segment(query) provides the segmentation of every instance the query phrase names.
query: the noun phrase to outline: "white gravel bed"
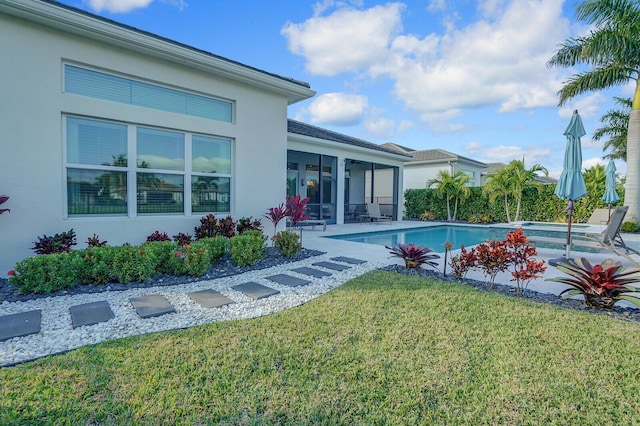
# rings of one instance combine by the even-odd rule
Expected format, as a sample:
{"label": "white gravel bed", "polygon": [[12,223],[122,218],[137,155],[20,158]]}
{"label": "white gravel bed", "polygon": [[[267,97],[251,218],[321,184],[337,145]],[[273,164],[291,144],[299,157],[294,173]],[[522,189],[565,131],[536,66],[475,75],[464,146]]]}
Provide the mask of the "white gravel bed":
{"label": "white gravel bed", "polygon": [[[0,343],[0,366],[7,366],[117,338],[190,327],[220,321],[259,317],[303,304],[341,285],[348,280],[385,265],[379,262],[369,262],[358,265],[348,265],[352,268],[341,272],[328,270],[332,275],[324,278],[316,278],[296,273],[290,269],[305,266],[326,270],[310,264],[324,260],[330,261],[330,255],[323,255],[296,262],[228,277],[184,284],[68,296],[60,296],[22,302],[4,302],[0,304],[0,316],[40,309],[42,313],[41,333],[11,339]],[[73,329],[69,310],[71,306],[104,300],[108,302],[115,317],[109,321]],[[161,293],[175,308],[177,312],[144,319],[138,316],[130,301],[134,297]],[[218,308],[204,308],[187,296],[187,293],[206,289],[216,290],[237,303]],[[280,291],[277,295],[255,301],[230,287],[249,281],[253,281]],[[264,278],[279,273],[284,273],[311,281],[308,285],[293,287],[278,284]]]}

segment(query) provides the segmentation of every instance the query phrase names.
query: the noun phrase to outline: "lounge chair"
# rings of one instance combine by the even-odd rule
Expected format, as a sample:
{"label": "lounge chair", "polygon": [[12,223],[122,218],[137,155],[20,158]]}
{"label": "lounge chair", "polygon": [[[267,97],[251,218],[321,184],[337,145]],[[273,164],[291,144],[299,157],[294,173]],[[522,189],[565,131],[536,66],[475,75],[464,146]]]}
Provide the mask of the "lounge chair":
{"label": "lounge chair", "polygon": [[[620,233],[621,226],[628,209],[628,206],[617,206],[613,212],[606,228],[599,234],[571,234],[571,246],[595,249],[603,249],[611,251],[630,260],[634,263],[637,262],[629,257],[630,253],[640,254],[637,250],[631,248],[626,245]],[[553,237],[539,236],[528,236],[529,241],[562,245],[566,245],[566,239]],[[621,253],[621,249],[625,251],[625,253]]]}
{"label": "lounge chair", "polygon": [[595,209],[592,214],[590,218],[586,222],[587,224],[602,225],[607,225],[609,221],[609,209],[603,209]]}
{"label": "lounge chair", "polygon": [[387,221],[391,224],[392,220],[391,216],[382,215],[380,211],[380,205],[377,203],[366,203],[367,213],[362,218],[368,221],[375,221],[377,224],[381,221]]}

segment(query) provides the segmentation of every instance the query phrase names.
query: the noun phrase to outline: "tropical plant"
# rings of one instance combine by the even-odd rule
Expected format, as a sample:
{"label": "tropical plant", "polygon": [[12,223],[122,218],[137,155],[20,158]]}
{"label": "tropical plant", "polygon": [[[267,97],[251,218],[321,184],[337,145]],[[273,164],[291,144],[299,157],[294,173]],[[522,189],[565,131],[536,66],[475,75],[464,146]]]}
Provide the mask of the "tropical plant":
{"label": "tropical plant", "polygon": [[529,282],[534,279],[540,278],[547,268],[544,260],[537,261],[534,257],[538,254],[535,246],[530,246],[529,242],[522,229],[519,228],[508,233],[505,240],[507,249],[509,254],[509,263],[508,268],[511,269],[512,281],[516,281],[516,293],[522,295],[526,290]]}
{"label": "tropical plant", "polygon": [[263,226],[260,220],[254,219],[250,216],[248,217],[243,217],[238,220],[237,226],[237,230],[238,234],[242,234],[246,231],[253,230],[261,231],[262,233]]}
{"label": "tropical plant", "polygon": [[475,251],[475,267],[481,270],[486,277],[489,277],[489,287],[493,288],[497,274],[507,270],[510,264],[511,259],[506,245],[506,241],[486,241],[478,245],[471,251]]}
{"label": "tropical plant", "polygon": [[578,295],[583,295],[586,306],[590,308],[609,309],[620,300],[625,300],[640,307],[640,294],[636,287],[629,285],[640,281],[640,277],[636,276],[640,271],[636,269],[628,269],[619,262],[614,263],[612,259],[608,259],[599,264],[592,265],[586,258],[579,257],[572,259],[562,259],[551,264],[559,270],[571,277],[560,277],[548,278],[544,281],[551,281],[566,284],[571,287],[559,293],[564,299]]}
{"label": "tropical plant", "polygon": [[279,253],[285,257],[291,257],[300,252],[302,247],[300,241],[299,235],[295,232],[289,231],[281,231],[272,237],[273,242],[274,246]]}
{"label": "tropical plant", "polygon": [[604,155],[602,159],[609,159],[613,160],[620,159],[626,162],[626,153],[628,129],[630,115],[632,108],[632,102],[631,98],[626,98],[614,97],[614,100],[623,108],[619,109],[611,109],[600,118],[600,122],[604,124],[604,126],[596,130],[592,136],[593,141],[599,141],[605,138],[610,138],[604,143],[602,151],[612,150],[609,154]]}
{"label": "tropical plant", "polygon": [[200,224],[194,228],[195,237],[199,240],[201,239],[215,237],[217,233],[218,227],[217,222],[218,224],[217,218],[212,214],[210,213],[200,219]]}
{"label": "tropical plant", "polygon": [[301,199],[300,194],[289,197],[286,201],[286,208],[285,206],[286,215],[290,220],[290,226],[292,229],[296,229],[297,224],[305,220],[309,219],[310,216],[306,214],[307,205],[310,200],[310,198]]}
{"label": "tropical plant", "polygon": [[520,160],[513,160],[506,166],[493,173],[487,174],[487,180],[482,190],[489,195],[490,202],[494,202],[497,197],[504,197],[505,207],[508,223],[511,219],[509,209],[509,197],[512,197],[516,203],[516,211],[514,221],[518,221],[520,216],[523,194],[526,188],[534,188],[539,191],[541,185],[535,180],[538,176],[538,171],[548,175],[547,169],[539,164],[534,165],[528,169],[525,166],[524,159]]}
{"label": "tropical plant", "polygon": [[558,93],[560,107],[569,100],[586,92],[597,91],[634,82],[635,87],[628,127],[626,152],[628,165],[627,169],[625,203],[629,208],[627,217],[634,221],[638,221],[640,201],[640,129],[640,54],[640,3],[636,0],[583,0],[576,8],[576,19],[594,27],[588,35],[567,39],[548,62],[548,66],[563,67],[574,67],[578,65],[587,65],[591,70],[578,72],[568,79]]}
{"label": "tropical plant", "polygon": [[107,241],[101,241],[98,235],[94,233],[92,237],[88,237],[87,241],[86,243],[88,247],[98,247],[105,246],[107,245]]}
{"label": "tropical plant", "polygon": [[600,200],[604,194],[606,183],[606,179],[605,166],[601,164],[597,164],[591,167],[590,167],[583,172],[584,182],[585,180],[585,185],[589,194],[595,194]]}
{"label": "tropical plant", "polygon": [[435,215],[433,212],[429,211],[424,211],[424,212],[420,214],[420,219],[424,221],[428,221],[433,220],[435,219]]}
{"label": "tropical plant", "polygon": [[285,218],[287,214],[287,210],[284,203],[282,203],[276,207],[272,207],[267,210],[267,213],[264,214],[264,217],[270,220],[274,227],[274,236],[276,235],[277,227],[280,221]]}
{"label": "tropical plant", "polygon": [[229,215],[223,219],[219,219],[217,225],[216,235],[223,236],[227,238],[230,238],[236,235],[237,222]]}
{"label": "tropical plant", "polygon": [[[1,195],[3,196],[0,196],[0,205],[6,202],[10,197],[5,195]],[[2,214],[5,212],[10,212],[10,209],[0,209],[0,214]]]}
{"label": "tropical plant", "polygon": [[174,242],[180,246],[185,246],[191,243],[193,240],[192,236],[190,234],[179,232],[179,233],[173,236],[172,238]]}
{"label": "tropical plant", "polygon": [[449,264],[452,270],[453,275],[459,279],[465,278],[468,272],[475,267],[477,259],[475,250],[467,251],[463,244],[461,247],[461,253],[452,257]]}
{"label": "tropical plant", "polygon": [[67,252],[71,252],[71,247],[77,244],[75,231],[71,228],[70,230],[53,236],[44,235],[37,240],[32,248],[35,253],[39,255],[43,255]]}
{"label": "tropical plant", "polygon": [[637,232],[639,228],[639,225],[635,222],[630,221],[626,221],[622,223],[621,228],[622,232],[626,232],[631,233]]}
{"label": "tropical plant", "polygon": [[438,263],[433,260],[441,258],[428,247],[411,243],[403,244],[401,243],[393,247],[385,246],[389,250],[393,257],[399,257],[404,259],[406,268],[417,268],[424,264],[431,267],[436,268]]}
{"label": "tropical plant", "polygon": [[165,241],[172,241],[166,232],[162,232],[162,233],[156,230],[146,238],[146,242]]}
{"label": "tropical plant", "polygon": [[[455,221],[458,209],[458,204],[469,196],[470,192],[469,187],[466,185],[469,180],[469,176],[463,171],[458,171],[453,174],[445,170],[440,170],[436,178],[429,180],[426,185],[429,188],[434,187],[438,196],[446,199],[447,211],[447,220],[450,222]],[[451,205],[452,200],[454,204],[453,216],[451,213]]]}

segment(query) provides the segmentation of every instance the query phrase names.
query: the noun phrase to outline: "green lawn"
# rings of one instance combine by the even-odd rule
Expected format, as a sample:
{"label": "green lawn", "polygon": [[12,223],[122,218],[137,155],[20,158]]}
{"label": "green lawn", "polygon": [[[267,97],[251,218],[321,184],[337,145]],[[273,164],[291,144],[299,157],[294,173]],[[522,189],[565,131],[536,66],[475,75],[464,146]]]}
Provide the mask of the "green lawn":
{"label": "green lawn", "polygon": [[640,420],[640,325],[578,311],[572,311],[476,290],[468,287],[377,271],[367,274],[303,306],[259,319],[225,322],[176,331],[112,341],[19,366],[1,369],[0,424],[210,424],[511,424],[637,424]]}

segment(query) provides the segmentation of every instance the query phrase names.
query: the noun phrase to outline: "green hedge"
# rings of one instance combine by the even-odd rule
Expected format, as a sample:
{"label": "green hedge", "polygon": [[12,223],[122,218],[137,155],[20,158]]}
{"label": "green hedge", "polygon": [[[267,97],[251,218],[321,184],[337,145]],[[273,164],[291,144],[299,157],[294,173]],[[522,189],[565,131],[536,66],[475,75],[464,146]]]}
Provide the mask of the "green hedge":
{"label": "green hedge", "polygon": [[[544,185],[539,192],[534,188],[525,189],[521,206],[520,220],[552,222],[566,220],[566,209],[569,202],[560,199],[554,195],[555,185]],[[419,218],[422,213],[427,212],[433,213],[436,220],[447,220],[447,214],[446,201],[436,195],[434,189],[410,189],[405,192],[405,216],[410,219]],[[456,220],[467,221],[471,216],[486,213],[496,222],[507,222],[504,204],[504,198],[497,198],[494,203],[489,203],[488,197],[482,193],[482,187],[472,187],[470,196],[459,204]],[[601,201],[602,194],[595,195],[589,194],[576,202],[573,216],[576,222],[586,222],[592,213],[594,209],[608,207]],[[509,208],[512,220],[515,218],[516,204],[511,198]],[[622,199],[624,194],[620,193]]]}

